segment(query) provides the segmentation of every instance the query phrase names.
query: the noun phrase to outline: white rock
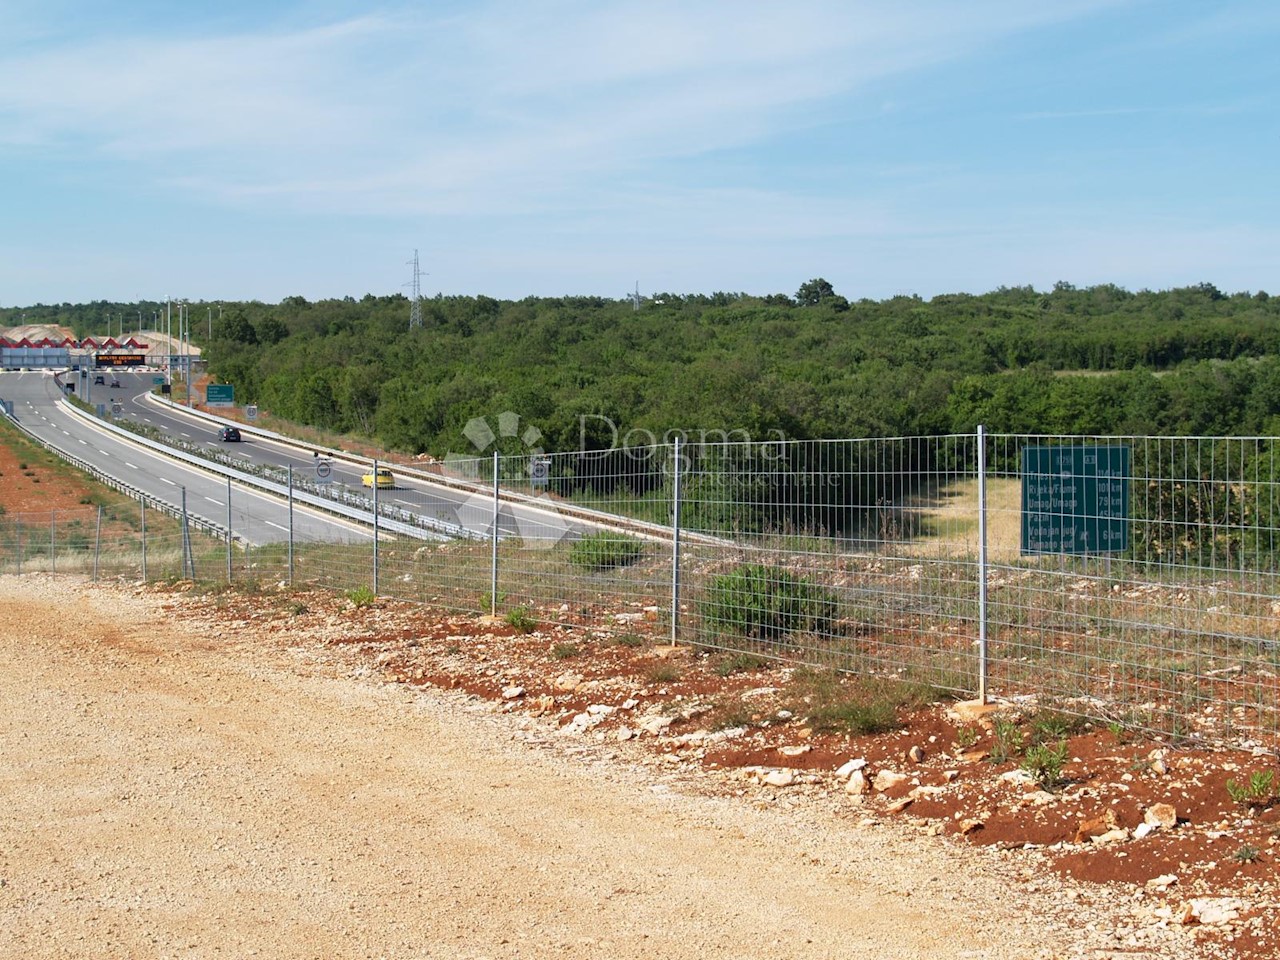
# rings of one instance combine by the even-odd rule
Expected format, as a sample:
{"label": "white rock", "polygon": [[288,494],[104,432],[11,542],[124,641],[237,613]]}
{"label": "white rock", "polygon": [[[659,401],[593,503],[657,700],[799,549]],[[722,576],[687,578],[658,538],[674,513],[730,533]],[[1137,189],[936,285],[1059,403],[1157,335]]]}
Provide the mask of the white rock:
{"label": "white rock", "polygon": [[767,785],[777,787],[785,787],[793,785],[796,781],[794,773],[789,770],[774,770],[767,773],[762,777],[762,782]]}
{"label": "white rock", "polygon": [[850,775],[844,789],[848,794],[858,796],[865,794],[868,786],[867,780],[865,775],[861,769],[855,769]]}
{"label": "white rock", "polygon": [[554,687],[559,690],[569,692],[575,691],[582,682],[584,677],[571,672],[562,674],[553,681]]}
{"label": "white rock", "polygon": [[636,724],[642,731],[656,736],[671,726],[673,718],[656,715],[651,715],[642,718]]}
{"label": "white rock", "polygon": [[1130,836],[1129,831],[1123,828],[1118,827],[1091,838],[1093,843],[1101,846],[1128,840]]}
{"label": "white rock", "polygon": [[617,729],[616,736],[619,741],[626,741],[632,739],[635,734],[629,727],[624,726]]}
{"label": "white rock", "polygon": [[525,688],[521,686],[509,686],[503,689],[502,694],[503,699],[508,700],[518,699],[524,696],[525,692]]}
{"label": "white rock", "polygon": [[1021,799],[1023,804],[1034,806],[1043,806],[1055,802],[1057,799],[1054,795],[1046,791],[1039,790],[1024,795]]}
{"label": "white rock", "polygon": [[1147,889],[1158,891],[1162,891],[1177,883],[1177,876],[1172,874],[1164,874],[1151,879],[1145,885]]}
{"label": "white rock", "polygon": [[849,760],[835,771],[837,776],[846,777],[856,771],[861,770],[867,766],[867,760],[859,758]]}
{"label": "white rock", "polygon": [[910,779],[908,775],[886,770],[883,770],[876,774],[872,782],[873,788],[878,792],[883,792]]}
{"label": "white rock", "polygon": [[593,716],[602,718],[611,714],[616,710],[612,705],[598,704],[592,704],[587,707],[587,712]]}
{"label": "white rock", "polygon": [[911,790],[908,796],[913,799],[919,799],[939,794],[945,792],[945,787],[933,785],[922,785],[916,787]]}
{"label": "white rock", "polygon": [[1164,803],[1157,803],[1148,808],[1144,813],[1144,823],[1149,824],[1154,827],[1161,827],[1167,829],[1173,829],[1177,823],[1177,817],[1176,810],[1172,805]]}
{"label": "white rock", "polygon": [[812,749],[810,745],[785,745],[779,748],[779,752],[784,756],[789,757],[797,757],[809,752]]}
{"label": "white rock", "polygon": [[1195,898],[1190,901],[1191,915],[1202,924],[1213,925],[1227,923],[1239,917],[1239,909],[1245,904],[1236,898]]}

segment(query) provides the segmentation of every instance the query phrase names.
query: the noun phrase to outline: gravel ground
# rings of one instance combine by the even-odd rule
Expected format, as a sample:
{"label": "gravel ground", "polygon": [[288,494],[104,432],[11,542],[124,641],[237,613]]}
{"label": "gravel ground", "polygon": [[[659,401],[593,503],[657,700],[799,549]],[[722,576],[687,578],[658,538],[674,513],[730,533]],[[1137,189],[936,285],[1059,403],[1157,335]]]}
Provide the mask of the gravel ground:
{"label": "gravel ground", "polygon": [[459,695],[378,683],[299,634],[287,642],[194,628],[166,614],[156,593],[66,577],[0,577],[0,957],[291,957],[930,958],[1194,957],[1194,938],[1176,929],[1151,932],[1140,948],[1126,943],[1128,908],[1051,879],[1018,874],[997,852],[951,845],[817,806],[773,810],[681,788],[617,752],[563,747],[550,731]]}

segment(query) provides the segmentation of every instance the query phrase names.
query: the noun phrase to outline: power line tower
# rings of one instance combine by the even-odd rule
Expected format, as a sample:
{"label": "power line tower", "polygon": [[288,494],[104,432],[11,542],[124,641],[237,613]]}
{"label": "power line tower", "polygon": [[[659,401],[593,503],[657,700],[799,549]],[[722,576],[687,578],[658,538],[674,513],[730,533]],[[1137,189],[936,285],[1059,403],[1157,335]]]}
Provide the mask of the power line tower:
{"label": "power line tower", "polygon": [[415,248],[413,260],[408,262],[413,268],[412,278],[410,284],[412,288],[411,311],[409,323],[410,330],[422,327],[422,316],[420,298],[420,285],[419,280],[423,273],[419,268],[418,250]]}
{"label": "power line tower", "polygon": [[633,312],[639,312],[643,299],[638,288],[638,282],[637,280],[634,292],[628,295],[633,303]]}

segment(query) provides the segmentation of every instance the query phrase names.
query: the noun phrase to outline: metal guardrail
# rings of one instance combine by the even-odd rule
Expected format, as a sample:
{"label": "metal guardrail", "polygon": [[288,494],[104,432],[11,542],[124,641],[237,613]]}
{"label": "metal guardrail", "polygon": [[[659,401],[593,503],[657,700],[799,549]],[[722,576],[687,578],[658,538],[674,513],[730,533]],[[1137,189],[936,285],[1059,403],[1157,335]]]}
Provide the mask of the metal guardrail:
{"label": "metal guardrail", "polygon": [[[91,421],[116,435],[153,451],[242,484],[281,497],[289,497],[288,477],[282,484],[244,469],[247,465],[237,461],[235,467],[226,461],[233,459],[220,456],[212,457],[198,446],[181,441],[170,443],[157,441],[94,415],[63,399],[58,402],[75,415]],[[455,538],[484,539],[480,535],[438,519],[378,505],[378,525],[381,530],[418,539],[442,541]],[[315,492],[316,486],[295,480],[293,496],[295,501],[364,525],[374,525],[372,499],[341,492],[337,497]]]}
{"label": "metal guardrail", "polygon": [[[500,500],[595,525],[601,529],[627,532],[652,540],[670,542],[674,533],[670,526],[618,515],[561,500],[552,501],[503,488],[497,493]],[[304,443],[296,438],[184,406],[148,392],[147,401],[200,421],[223,426],[233,426],[245,433],[290,447],[320,453],[332,460],[337,460],[364,468],[375,464],[373,459],[312,443]],[[470,480],[431,473],[403,464],[395,464],[396,471],[426,485],[435,485],[472,495],[478,494],[487,498],[493,495],[492,485],[484,480]],[[681,538],[690,543],[712,546],[733,546],[733,540],[694,531],[681,531]],[[477,462],[488,462],[487,458],[477,458]]]}
{"label": "metal guardrail", "polygon": [[[17,416],[9,416],[10,421],[31,440],[76,468],[90,475],[97,481],[159,512],[178,520],[183,519],[184,513],[181,508],[153,496],[107,473],[100,468],[60,448],[40,437],[27,428]],[[221,540],[227,540],[228,532],[224,526],[188,509],[185,514],[187,522],[206,534]],[[7,409],[0,403],[0,409],[5,409],[7,416]]]}

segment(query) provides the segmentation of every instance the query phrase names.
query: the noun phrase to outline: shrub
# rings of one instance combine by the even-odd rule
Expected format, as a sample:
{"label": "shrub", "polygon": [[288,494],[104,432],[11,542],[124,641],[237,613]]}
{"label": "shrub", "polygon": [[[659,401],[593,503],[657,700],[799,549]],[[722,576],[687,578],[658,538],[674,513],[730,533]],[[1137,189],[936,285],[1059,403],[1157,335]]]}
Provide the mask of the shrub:
{"label": "shrub", "polygon": [[640,557],[643,551],[643,542],[637,538],[629,535],[603,531],[580,538],[571,547],[569,559],[573,565],[596,571],[605,570],[630,564]]}
{"label": "shrub", "polygon": [[646,673],[646,678],[649,682],[658,684],[663,683],[675,682],[681,679],[682,674],[679,668],[674,664],[663,662],[651,666]]}
{"label": "shrub", "polygon": [[1273,797],[1274,777],[1273,771],[1257,771],[1252,774],[1246,784],[1239,784],[1234,780],[1227,780],[1226,789],[1233,802],[1250,807],[1265,807],[1269,805]]}
{"label": "shrub", "polygon": [[579,653],[579,648],[575,643],[569,642],[561,642],[553,645],[551,649],[551,655],[553,659],[562,660],[573,658]]}
{"label": "shrub", "polygon": [[794,632],[828,632],[836,615],[837,599],[832,593],[780,568],[761,564],[748,564],[711,580],[701,606],[704,619],[710,627],[770,640]]}
{"label": "shrub", "polygon": [[537,626],[537,622],[528,607],[519,606],[506,613],[505,622],[519,632],[524,634],[531,633]]}
{"label": "shrub", "polygon": [[376,599],[376,595],[368,586],[361,586],[347,591],[346,595],[348,600],[357,608],[362,608],[371,605]]}
{"label": "shrub", "polygon": [[993,721],[993,743],[989,755],[990,762],[999,763],[1015,758],[1022,753],[1024,745],[1024,738],[1022,733],[1014,722],[1006,719],[997,717]]}
{"label": "shrub", "polygon": [[1068,747],[1064,740],[1053,746],[1041,743],[1028,748],[1021,764],[1021,768],[1031,774],[1043,789],[1050,790],[1064,783],[1063,769],[1067,758]]}
{"label": "shrub", "polygon": [[714,672],[721,677],[727,677],[737,673],[754,671],[770,665],[771,661],[758,655],[744,652],[740,652],[725,657],[717,662],[714,668]]}
{"label": "shrub", "polygon": [[641,636],[634,633],[625,633],[616,637],[614,642],[618,645],[630,648],[636,648],[644,646],[646,640]]}

